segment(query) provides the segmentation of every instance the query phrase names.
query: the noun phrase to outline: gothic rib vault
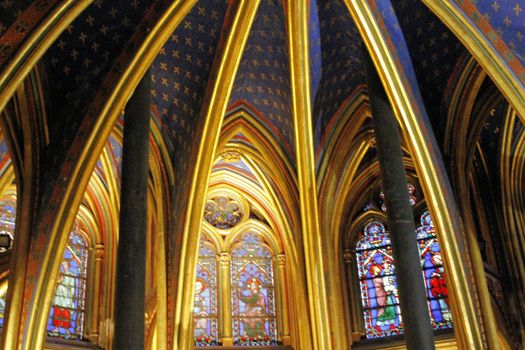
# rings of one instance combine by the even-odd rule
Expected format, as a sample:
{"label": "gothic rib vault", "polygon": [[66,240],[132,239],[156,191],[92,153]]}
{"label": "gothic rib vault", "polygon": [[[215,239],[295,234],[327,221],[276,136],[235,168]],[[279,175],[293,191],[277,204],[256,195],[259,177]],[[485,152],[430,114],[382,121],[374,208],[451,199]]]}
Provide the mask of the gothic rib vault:
{"label": "gothic rib vault", "polygon": [[[417,176],[436,225],[448,268],[457,343],[462,348],[491,348],[519,343],[518,336],[506,342],[513,324],[523,328],[524,321],[504,314],[516,301],[525,289],[520,233],[522,118],[525,78],[523,33],[524,14],[518,1],[503,6],[497,1],[292,1],[264,0],[242,1],[199,0],[114,2],[100,1],[6,1],[0,5],[0,121],[6,148],[1,147],[6,162],[0,181],[2,194],[18,193],[15,243],[4,282],[9,278],[8,305],[3,340],[5,348],[40,348],[45,342],[45,326],[62,255],[78,207],[100,236],[95,245],[104,246],[106,265],[101,278],[107,286],[98,297],[104,305],[88,327],[91,342],[105,346],[111,343],[111,327],[114,246],[116,242],[119,171],[104,148],[110,138],[119,139],[122,110],[143,74],[151,66],[152,88],[150,177],[148,205],[156,250],[163,252],[155,263],[147,322],[159,348],[189,349],[193,341],[190,332],[195,265],[206,192],[218,188],[242,191],[260,206],[261,215],[278,233],[290,263],[296,306],[291,323],[291,344],[300,349],[345,349],[355,341],[348,332],[344,291],[338,288],[343,273],[341,240],[361,198],[353,192],[369,193],[361,174],[377,175],[367,93],[362,66],[362,45],[371,53],[403,132],[406,166]],[[482,192],[484,180],[495,182],[498,216],[480,220],[481,204],[472,205],[470,197]],[[252,169],[258,185],[241,169],[216,167],[220,155],[230,151],[240,152]],[[491,283],[504,285],[517,292],[505,294],[507,304],[490,294]],[[496,225],[502,238],[491,246],[488,231]],[[95,168],[98,180],[89,181]]]}

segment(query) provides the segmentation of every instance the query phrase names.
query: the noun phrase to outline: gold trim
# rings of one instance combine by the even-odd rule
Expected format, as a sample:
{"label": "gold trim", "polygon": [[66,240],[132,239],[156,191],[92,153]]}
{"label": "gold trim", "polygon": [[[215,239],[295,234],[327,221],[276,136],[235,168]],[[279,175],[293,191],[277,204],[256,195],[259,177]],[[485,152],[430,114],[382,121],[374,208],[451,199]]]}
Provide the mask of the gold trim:
{"label": "gold trim", "polygon": [[4,109],[7,103],[21,83],[52,44],[74,19],[88,7],[94,0],[68,0],[61,3],[54,8],[28,37],[24,39],[24,43],[16,50],[16,54],[10,59],[8,64],[0,74],[0,111]]}
{"label": "gold trim", "polygon": [[182,242],[176,303],[173,345],[181,350],[190,350],[193,346],[193,337],[190,332],[192,321],[192,312],[194,296],[194,286],[200,230],[207,186],[209,180],[222,123],[230,94],[245,45],[260,1],[252,0],[239,3],[221,59],[210,98],[206,110],[205,123],[201,138],[188,202]]}
{"label": "gold trim", "polygon": [[330,323],[327,297],[323,254],[317,202],[317,191],[313,139],[312,119],[310,93],[309,49],[308,40],[308,22],[309,14],[307,2],[301,1],[287,0],[287,28],[289,48],[292,107],[296,148],[297,165],[300,200],[300,207],[306,276],[312,338],[310,345],[302,344],[302,348],[327,349],[332,348],[332,342],[338,338],[331,335],[330,328]]}
{"label": "gold trim", "polygon": [[[453,1],[422,0],[424,4],[449,28],[476,59],[479,63],[490,76],[493,82],[498,86],[500,90],[516,111],[525,111],[525,88],[519,79],[512,73],[512,69],[508,66],[506,62],[483,34],[475,28]],[[520,117],[523,123],[525,123],[525,114]]]}
{"label": "gold trim", "polygon": [[11,264],[11,273],[9,277],[10,288],[8,290],[8,309],[6,325],[3,332],[2,345],[7,349],[16,349],[20,335],[21,323],[24,291],[31,236],[33,220],[32,219],[35,190],[36,168],[38,150],[32,149],[37,145],[35,133],[31,127],[35,117],[26,102],[23,84],[16,92],[19,101],[18,112],[25,117],[20,118],[22,131],[22,141],[24,145],[22,159],[18,159],[20,166],[15,168],[15,177],[19,180],[17,188],[17,212],[13,250],[13,257],[16,257]]}
{"label": "gold trim", "polygon": [[[179,1],[173,3],[153,28],[113,90],[106,103],[89,137],[70,178],[63,199],[57,212],[57,217],[50,231],[49,245],[42,263],[38,281],[34,293],[33,307],[29,309],[27,335],[22,344],[23,349],[40,349],[44,343],[45,333],[41,331],[46,326],[48,311],[53,293],[53,284],[46,282],[56,279],[61,256],[60,252],[64,250],[66,242],[63,236],[67,234],[75,218],[68,215],[70,211],[75,212],[81,202],[83,191],[86,187],[99,155],[114,125],[115,121],[120,114],[128,99],[147,69],[151,64],[160,48],[168,39],[178,25],[191,9],[197,0]],[[10,344],[12,349],[16,348],[16,342]]]}
{"label": "gold trim", "polygon": [[407,93],[405,82],[400,75],[382,32],[369,5],[364,2],[356,0],[345,0],[346,5],[350,12],[373,59],[397,118],[403,128],[405,138],[409,144],[416,164],[418,174],[435,224],[445,257],[444,262],[449,276],[453,316],[455,321],[455,332],[458,345],[463,349],[482,349],[486,347],[486,340],[483,333],[483,327],[473,299],[476,295],[471,292],[471,265],[465,266],[465,261],[460,253],[456,234],[463,231],[460,219],[455,211],[454,205],[445,197],[450,193],[446,175],[435,160],[440,160],[440,155],[432,148],[426,144],[426,135],[432,133],[420,120],[410,97]]}
{"label": "gold trim", "polygon": [[488,342],[490,348],[497,348],[498,344],[497,328],[490,294],[488,290],[484,267],[478,243],[475,221],[472,211],[471,198],[469,179],[472,172],[474,154],[477,146],[481,126],[481,119],[471,115],[479,94],[480,89],[487,75],[473,58],[464,69],[454,92],[447,116],[447,132],[445,136],[445,150],[451,159],[452,173],[456,180],[456,189],[459,194],[458,201],[465,227],[466,238],[473,264],[472,268],[479,295],[479,300],[483,311],[482,315]]}

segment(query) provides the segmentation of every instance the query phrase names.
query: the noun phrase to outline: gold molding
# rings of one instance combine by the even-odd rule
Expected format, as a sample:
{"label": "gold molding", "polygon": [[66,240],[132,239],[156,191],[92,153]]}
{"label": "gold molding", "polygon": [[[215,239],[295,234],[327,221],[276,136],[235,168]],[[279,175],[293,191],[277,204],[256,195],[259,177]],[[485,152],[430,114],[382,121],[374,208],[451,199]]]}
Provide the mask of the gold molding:
{"label": "gold molding", "polygon": [[[478,141],[482,125],[482,117],[472,115],[476,101],[479,96],[480,89],[487,75],[474,59],[471,59],[462,73],[459,82],[454,91],[447,115],[447,132],[445,136],[445,151],[449,156],[451,167],[451,172],[455,178],[456,189],[459,194],[458,201],[465,227],[465,233],[471,257],[473,263],[472,267],[474,279],[478,290],[480,304],[483,311],[482,315],[488,342],[490,348],[496,348],[498,343],[497,325],[485,275],[486,274],[478,243],[476,232],[475,218],[472,213],[472,207],[471,196],[477,197],[471,192],[469,180],[472,172],[474,154],[479,146]],[[485,103],[491,103],[489,98]]]}
{"label": "gold molding", "polygon": [[[37,284],[34,293],[33,307],[29,308],[26,337],[22,342],[22,347],[26,349],[40,349],[44,343],[45,335],[41,330],[45,329],[48,313],[53,291],[53,284],[46,282],[56,279],[61,256],[67,242],[63,238],[67,233],[73,222],[73,218],[67,214],[71,211],[75,212],[79,206],[85,189],[100,153],[112,129],[117,118],[123,109],[129,97],[146,71],[153,61],[157,53],[178,25],[195,4],[196,0],[178,1],[173,3],[163,15],[152,29],[130,64],[122,75],[101,111],[96,123],[76,164],[69,180],[55,220],[49,234],[49,245],[42,263]],[[16,341],[10,344],[12,349],[17,348]]]}
{"label": "gold molding", "polygon": [[428,146],[426,136],[432,132],[419,119],[417,109],[407,91],[406,81],[402,77],[388,47],[387,41],[377,21],[369,4],[359,0],[345,0],[345,4],[349,10],[370,53],[395,112],[396,117],[403,128],[405,138],[411,149],[411,153],[414,158],[425,196],[434,220],[445,257],[445,267],[449,272],[450,291],[457,343],[461,349],[485,349],[487,345],[482,323],[479,318],[481,310],[477,309],[478,300],[472,299],[477,296],[472,290],[471,261],[464,259],[460,251],[460,245],[466,247],[466,241],[458,242],[457,234],[461,235],[463,228],[453,203],[447,199],[447,195],[452,196],[447,178],[438,161],[441,157],[434,148]]}
{"label": "gold molding", "polygon": [[308,30],[309,11],[307,2],[302,1],[288,0],[286,4],[287,33],[290,64],[290,75],[293,119],[296,151],[302,234],[310,316],[310,322],[312,339],[310,344],[302,344],[300,348],[330,349],[334,340],[337,344],[338,336],[332,337],[330,330],[330,323],[326,287],[323,253],[317,201],[317,192],[313,137],[310,85]]}
{"label": "gold molding", "polygon": [[188,350],[193,348],[193,337],[191,333],[192,313],[194,294],[194,286],[199,239],[206,192],[212,168],[223,119],[227,106],[228,100],[247,39],[260,2],[259,0],[239,2],[224,48],[211,93],[206,109],[205,121],[191,185],[183,234],[180,259],[173,340],[174,346],[181,350]]}
{"label": "gold molding", "polygon": [[0,111],[3,110],[9,100],[30,71],[58,37],[76,17],[82,13],[94,0],[68,0],[62,2],[53,9],[28,37],[24,38],[23,44],[17,49],[15,54],[0,74]]}
{"label": "gold molding", "polygon": [[[488,74],[516,111],[525,111],[525,88],[520,80],[513,74],[511,69],[499,53],[482,33],[476,28],[471,23],[453,1],[422,0],[424,4],[450,29],[475,58]],[[520,116],[521,120],[525,123],[525,114]]]}

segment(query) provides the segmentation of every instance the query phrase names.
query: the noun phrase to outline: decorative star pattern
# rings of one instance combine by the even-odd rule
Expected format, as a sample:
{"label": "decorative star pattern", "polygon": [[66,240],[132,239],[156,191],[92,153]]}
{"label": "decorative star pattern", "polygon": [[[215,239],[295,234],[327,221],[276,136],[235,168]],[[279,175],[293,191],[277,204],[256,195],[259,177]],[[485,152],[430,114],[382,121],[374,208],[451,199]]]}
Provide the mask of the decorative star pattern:
{"label": "decorative star pattern", "polygon": [[0,36],[2,36],[6,31],[17,19],[23,12],[33,1],[31,0],[0,0]]}
{"label": "decorative star pattern", "polygon": [[123,49],[145,13],[153,1],[146,0],[124,1],[95,0],[61,35],[44,56],[47,67],[49,86],[51,99],[48,114],[51,134],[53,139],[68,139],[67,135],[74,134],[77,128],[101,82],[112,66],[115,59]]}
{"label": "decorative star pattern", "polygon": [[34,31],[46,16],[50,15],[58,0],[42,0],[34,1],[28,4],[28,1],[21,1],[15,2],[11,0],[0,0],[0,66],[4,66],[17,51],[17,50],[30,33]]}
{"label": "decorative star pattern", "polygon": [[500,37],[515,54],[525,67],[525,2],[522,0],[479,0],[475,2],[478,10],[481,14],[491,25]]}
{"label": "decorative star pattern", "polygon": [[186,173],[191,165],[191,158],[198,139],[198,125],[202,124],[202,113],[201,106],[210,74],[222,27],[227,6],[227,0],[206,0],[204,4],[201,0],[189,13],[161,49],[152,66],[152,102],[153,112],[160,119],[164,134],[167,138],[175,170],[175,179],[186,179]]}
{"label": "decorative star pattern", "polygon": [[262,121],[272,132],[276,132],[284,144],[290,158],[294,156],[290,152],[293,141],[293,122],[291,113],[290,86],[290,78],[288,51],[284,13],[279,0],[263,0],[260,5],[255,19],[243,54],[230,99],[229,104],[241,101],[245,101],[258,111],[262,113],[264,117]]}
{"label": "decorative star pattern", "polygon": [[[330,121],[344,102],[359,85],[364,84],[365,80],[362,64],[361,39],[347,8],[340,0],[319,1],[318,8],[320,35],[321,63],[320,61],[321,77],[313,111],[313,121],[316,146],[325,132]],[[312,59],[316,61],[317,52]]]}
{"label": "decorative star pattern", "polygon": [[518,0],[510,1],[512,0],[455,0],[458,7],[473,24],[475,29],[485,36],[488,41],[522,83],[525,84],[525,63],[523,38],[524,32],[523,9],[524,5],[522,1]]}
{"label": "decorative star pattern", "polygon": [[445,120],[443,104],[443,99],[447,83],[460,57],[468,54],[465,48],[440,20],[432,14],[424,4],[417,0],[401,0],[392,2],[410,52],[411,61],[415,71],[420,91],[435,132],[439,135],[444,135]]}

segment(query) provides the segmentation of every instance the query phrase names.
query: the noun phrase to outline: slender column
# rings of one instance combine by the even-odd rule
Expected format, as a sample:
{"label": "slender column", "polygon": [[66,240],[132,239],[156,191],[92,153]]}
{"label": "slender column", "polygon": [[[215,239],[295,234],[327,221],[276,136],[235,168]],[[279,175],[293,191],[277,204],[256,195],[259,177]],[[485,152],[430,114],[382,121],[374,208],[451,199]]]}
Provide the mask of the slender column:
{"label": "slender column", "polygon": [[365,49],[364,53],[368,89],[372,110],[374,131],[376,139],[381,172],[382,186],[384,191],[393,251],[395,262],[395,271],[400,300],[400,305],[404,323],[407,348],[420,350],[434,349],[433,332],[430,320],[423,277],[421,272],[420,257],[413,219],[413,215],[408,196],[406,175],[403,163],[401,144],[398,125],[380,80],[372,62]]}
{"label": "slender column", "polygon": [[221,321],[222,325],[221,336],[222,344],[225,346],[233,346],[232,325],[231,291],[231,257],[229,253],[223,252],[218,256],[221,293],[222,298],[221,301]]}
{"label": "slender column", "polygon": [[360,302],[360,296],[356,295],[356,288],[354,288],[354,282],[355,280],[353,272],[354,266],[354,259],[355,253],[352,253],[351,249],[345,248],[343,251],[343,257],[345,265],[345,269],[346,279],[348,287],[347,296],[349,300],[350,305],[351,323],[351,327],[352,341],[358,341],[361,337],[361,333],[360,331],[362,323],[362,317],[357,306]]}
{"label": "slender column", "polygon": [[290,326],[289,314],[288,297],[288,290],[286,280],[286,257],[283,253],[276,256],[277,264],[280,296],[281,310],[281,333],[280,338],[284,345],[291,345]]}
{"label": "slender column", "polygon": [[125,109],[124,139],[123,148],[119,240],[117,256],[117,283],[116,292],[114,349],[118,350],[137,349],[144,349],[145,281],[145,256],[147,217],[147,196],[149,123],[150,117],[150,90],[151,80],[150,73],[148,70],[133,94]]}
{"label": "slender column", "polygon": [[[308,22],[309,7],[306,1],[286,0],[287,18],[288,52],[290,59],[290,72],[292,107],[292,113],[294,121],[294,132],[301,220],[301,237],[303,246],[308,298],[311,336],[309,343],[301,342],[301,349],[332,349],[332,341],[334,336],[331,331],[329,310],[326,289],[326,276],[322,234],[320,227],[315,158],[314,151],[310,81]],[[303,333],[302,327],[306,329],[307,325],[301,325],[299,332]]]}
{"label": "slender column", "polygon": [[100,333],[99,330],[99,313],[100,307],[99,303],[100,297],[100,290],[101,284],[100,282],[102,270],[102,264],[104,257],[104,245],[99,243],[95,245],[94,254],[94,272],[93,283],[94,287],[91,310],[91,329],[90,340],[94,343],[98,343]]}

